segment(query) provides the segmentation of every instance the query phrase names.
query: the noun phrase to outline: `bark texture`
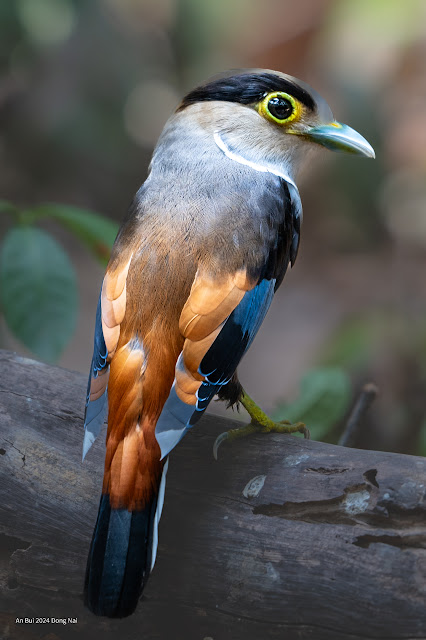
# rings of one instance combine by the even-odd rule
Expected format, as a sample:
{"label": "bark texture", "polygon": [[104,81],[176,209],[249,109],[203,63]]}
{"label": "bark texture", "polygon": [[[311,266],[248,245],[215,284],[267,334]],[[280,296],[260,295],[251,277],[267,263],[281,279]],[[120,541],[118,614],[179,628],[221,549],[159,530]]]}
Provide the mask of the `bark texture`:
{"label": "bark texture", "polygon": [[275,639],[350,640],[368,639],[401,640],[426,638],[426,459],[382,452],[356,450],[280,435],[257,435],[220,447],[218,463],[212,457],[212,444],[219,433],[236,425],[232,421],[206,415],[171,454],[156,566],[135,614],[124,621],[96,618],[82,606],[82,592],[86,558],[99,502],[104,452],[103,436],[94,444],[85,462],[81,463],[82,421],[87,382],[82,375],[29,360],[4,351],[0,353],[0,448],[1,482],[0,561],[1,637],[7,640],[60,639],[101,638],[201,640]]}

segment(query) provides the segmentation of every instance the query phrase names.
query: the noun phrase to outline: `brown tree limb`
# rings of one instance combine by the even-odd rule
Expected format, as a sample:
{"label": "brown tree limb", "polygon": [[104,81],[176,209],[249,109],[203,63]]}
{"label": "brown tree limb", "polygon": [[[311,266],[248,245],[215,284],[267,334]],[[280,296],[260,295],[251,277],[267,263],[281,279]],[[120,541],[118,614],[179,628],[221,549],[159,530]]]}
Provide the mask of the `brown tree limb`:
{"label": "brown tree limb", "polygon": [[[82,607],[82,589],[87,552],[98,507],[104,452],[101,436],[81,464],[82,420],[86,383],[84,376],[0,351],[0,454],[1,476],[0,583],[2,639],[13,640],[93,638],[137,640],[225,640],[268,639],[353,640],[366,639],[409,640],[426,638],[426,508],[425,503],[426,461],[422,458],[334,446],[283,435],[256,435],[222,447],[219,462],[213,461],[212,448],[216,436],[236,423],[207,415],[171,454],[157,563],[136,613],[126,620],[98,619]],[[36,617],[50,618],[50,623],[35,623]],[[35,621],[26,624],[15,621],[27,617]]]}

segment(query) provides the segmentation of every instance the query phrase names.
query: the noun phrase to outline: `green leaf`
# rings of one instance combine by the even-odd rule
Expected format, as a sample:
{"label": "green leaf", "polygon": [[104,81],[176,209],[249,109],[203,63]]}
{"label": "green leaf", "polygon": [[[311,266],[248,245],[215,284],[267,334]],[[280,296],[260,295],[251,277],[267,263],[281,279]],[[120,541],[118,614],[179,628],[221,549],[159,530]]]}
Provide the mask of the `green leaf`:
{"label": "green leaf", "polygon": [[279,406],[272,416],[277,421],[285,419],[293,422],[300,421],[304,422],[310,430],[312,438],[318,440],[324,438],[327,434],[344,415],[348,408],[351,398],[351,384],[348,376],[342,369],[329,367],[311,370],[301,381],[299,399],[289,404]]}
{"label": "green leaf", "polygon": [[8,326],[15,336],[39,357],[50,362],[56,361],[72,335],[76,325],[77,297],[76,276],[68,257],[54,239],[44,231],[31,227],[18,227],[10,230],[5,237],[0,254],[0,287],[2,308]]}
{"label": "green leaf", "polygon": [[47,203],[38,207],[33,211],[40,217],[46,216],[55,219],[68,229],[74,233],[80,240],[84,242],[99,260],[103,263],[107,263],[111,249],[118,231],[118,224],[105,217],[87,210],[81,209],[73,206],[53,203]]}
{"label": "green leaf", "polygon": [[19,210],[18,209],[14,204],[8,201],[4,200],[0,200],[0,213],[10,213],[16,215],[17,215]]}

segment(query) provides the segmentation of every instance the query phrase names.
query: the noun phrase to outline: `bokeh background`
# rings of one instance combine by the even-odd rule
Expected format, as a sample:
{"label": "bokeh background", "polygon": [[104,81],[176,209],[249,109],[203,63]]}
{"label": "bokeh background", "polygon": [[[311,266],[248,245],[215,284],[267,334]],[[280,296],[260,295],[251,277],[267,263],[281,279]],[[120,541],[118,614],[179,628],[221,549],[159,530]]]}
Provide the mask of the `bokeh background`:
{"label": "bokeh background", "polygon": [[[415,0],[149,0],[2,0],[0,7],[0,198],[24,209],[49,201],[69,204],[97,212],[119,222],[132,197],[145,178],[153,146],[165,122],[185,92],[208,77],[228,68],[262,67],[280,70],[304,79],[326,97],[337,119],[358,129],[376,149],[376,162],[323,151],[299,184],[305,211],[301,247],[295,268],[288,273],[257,338],[240,369],[240,377],[248,390],[268,412],[298,397],[302,378],[326,368],[333,375],[316,377],[309,389],[311,408],[325,397],[332,411],[339,402],[343,408],[331,425],[316,436],[335,441],[364,382],[375,381],[381,393],[363,422],[357,445],[413,453],[426,453],[425,404],[426,374],[426,2]],[[76,330],[58,361],[61,366],[86,372],[90,364],[95,310],[104,267],[74,234],[47,218],[36,223],[55,237],[70,257],[78,277],[78,310]],[[31,352],[15,339],[2,318],[0,333],[0,346],[31,356]],[[12,216],[0,215],[0,232],[3,238],[14,223]]]}

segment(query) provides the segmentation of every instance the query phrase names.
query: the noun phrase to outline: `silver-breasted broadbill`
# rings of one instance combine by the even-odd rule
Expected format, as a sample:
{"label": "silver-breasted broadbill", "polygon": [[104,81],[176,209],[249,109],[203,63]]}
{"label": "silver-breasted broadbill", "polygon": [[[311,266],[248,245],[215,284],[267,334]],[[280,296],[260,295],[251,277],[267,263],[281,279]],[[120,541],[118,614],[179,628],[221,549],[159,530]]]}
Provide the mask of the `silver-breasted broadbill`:
{"label": "silver-breasted broadbill", "polygon": [[137,193],[118,234],[104,278],[97,310],[94,345],[86,406],[84,456],[102,427],[108,409],[105,470],[99,511],[88,558],[85,586],[85,603],[95,614],[121,618],[133,612],[155,561],[169,453],[200,418],[215,394],[233,404],[243,395],[235,369],[257,333],[289,264],[293,265],[298,251],[302,209],[296,182],[297,172],[314,150],[321,146],[374,158],[373,149],[357,131],[335,121],[326,102],[306,84],[290,76],[269,70],[243,70],[211,81],[188,93],[166,124],[155,149],[147,179]]}

